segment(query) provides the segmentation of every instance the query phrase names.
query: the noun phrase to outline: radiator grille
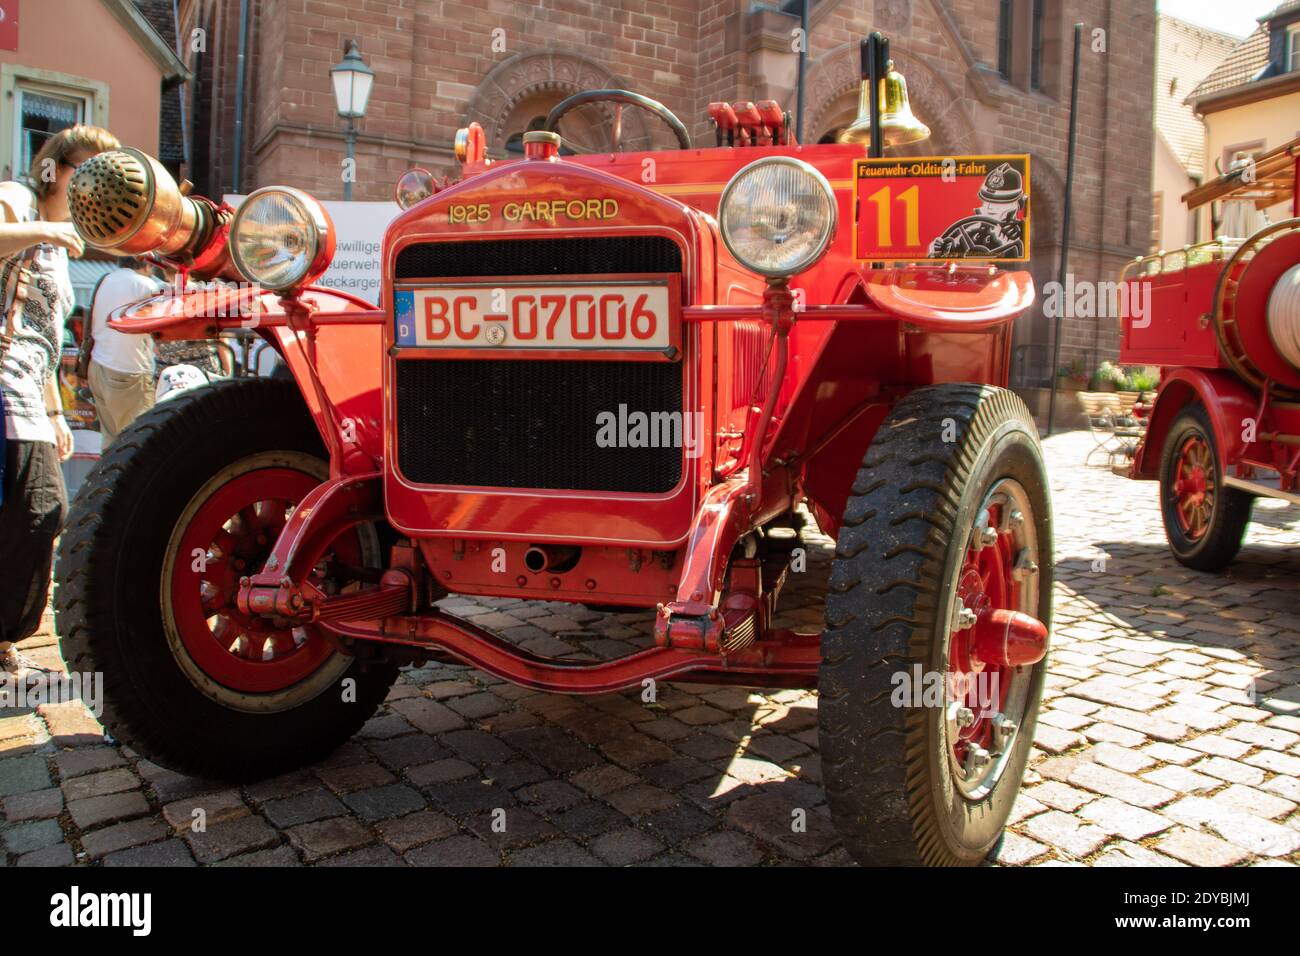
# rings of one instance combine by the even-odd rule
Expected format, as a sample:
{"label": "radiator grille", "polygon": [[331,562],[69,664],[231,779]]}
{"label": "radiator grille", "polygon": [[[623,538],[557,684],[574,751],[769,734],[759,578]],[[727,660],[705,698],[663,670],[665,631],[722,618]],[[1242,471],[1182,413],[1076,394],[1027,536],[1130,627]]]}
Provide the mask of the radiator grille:
{"label": "radiator grille", "polygon": [[682,408],[682,367],[679,363],[653,362],[554,360],[411,360],[396,362],[397,440],[400,471],[416,483],[564,490],[666,493],[680,481],[683,452],[680,447],[605,448],[597,445],[598,413],[617,412],[621,403],[630,412],[679,412]]}
{"label": "radiator grille", "polygon": [[682,269],[680,249],[671,239],[655,236],[629,236],[625,237],[571,237],[426,243],[406,247],[397,255],[394,277],[399,281],[422,278],[503,276],[592,275],[631,273],[679,273]]}

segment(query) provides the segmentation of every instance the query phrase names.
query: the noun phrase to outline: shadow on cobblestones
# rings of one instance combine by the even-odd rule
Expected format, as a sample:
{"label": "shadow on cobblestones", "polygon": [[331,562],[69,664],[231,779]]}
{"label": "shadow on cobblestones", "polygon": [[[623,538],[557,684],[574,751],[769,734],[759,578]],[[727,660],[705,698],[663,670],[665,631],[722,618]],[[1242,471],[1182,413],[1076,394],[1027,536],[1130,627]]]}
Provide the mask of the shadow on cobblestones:
{"label": "shadow on cobblestones", "polygon": [[[698,865],[847,864],[830,823],[821,786],[815,692],[682,684],[659,685],[652,701],[637,691],[592,698],[538,694],[457,665],[428,664],[404,670],[384,706],[354,739],[318,765],[242,788],[180,776],[104,741],[101,728],[78,703],[0,712],[0,839],[8,865]],[[1300,862],[1300,566],[1298,509],[1259,508],[1240,559],[1225,575],[1203,575],[1177,566],[1164,547],[1154,487],[1081,466],[1088,434],[1070,432],[1045,443],[1056,508],[1057,601],[1047,687],[1027,783],[995,862],[1006,865],[1219,865]],[[601,612],[579,606],[493,599],[450,598],[447,606],[538,654],[592,659],[623,655],[650,643],[650,612]],[[778,616],[780,625],[817,630],[832,544],[811,527],[806,533],[808,570],[791,576]],[[49,621],[27,650],[40,661],[59,663]]]}

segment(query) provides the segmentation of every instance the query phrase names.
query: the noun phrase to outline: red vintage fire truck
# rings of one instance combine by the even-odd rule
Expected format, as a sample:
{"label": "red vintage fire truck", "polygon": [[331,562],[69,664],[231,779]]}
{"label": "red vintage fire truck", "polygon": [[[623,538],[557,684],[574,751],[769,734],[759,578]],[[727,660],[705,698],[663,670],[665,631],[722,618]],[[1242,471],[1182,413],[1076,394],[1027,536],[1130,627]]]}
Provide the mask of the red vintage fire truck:
{"label": "red vintage fire truck", "polygon": [[1216,201],[1244,204],[1259,211],[1289,201],[1292,218],[1268,224],[1244,237],[1227,237],[1138,259],[1125,268],[1121,363],[1162,367],[1161,382],[1146,431],[1130,463],[1117,469],[1131,478],[1159,480],[1161,510],[1169,546],[1177,561],[1207,572],[1227,566],[1240,549],[1255,497],[1266,496],[1300,504],[1300,188],[1300,143],[1300,138],[1271,150],[1184,195],[1190,210]]}
{"label": "red vintage fire truck", "polygon": [[[463,178],[442,187],[417,170],[398,183],[403,211],[386,232],[380,305],[313,284],[329,264],[335,241],[329,216],[315,199],[289,186],[258,189],[236,211],[180,190],[152,158],[131,149],[102,154],[79,169],[71,190],[75,223],[92,244],[152,256],[223,284],[138,302],[115,317],[115,327],[170,340],[252,327],[281,353],[295,381],[244,379],[197,388],[145,414],[111,447],[75,502],[58,558],[57,626],[70,667],[104,672],[106,726],[121,740],[168,768],[240,781],[320,759],[362,727],[409,661],[453,661],[539,691],[598,695],[666,680],[818,689],[821,750],[831,811],[848,850],[861,862],[977,864],[999,840],[1028,760],[1044,678],[1052,595],[1052,522],[1037,429],[1022,402],[1006,388],[1013,322],[1033,301],[1031,277],[989,262],[1027,256],[1028,157],[885,158],[868,146],[921,138],[898,74],[872,68],[862,121],[840,144],[798,145],[777,103],[712,104],[716,143],[693,145],[684,124],[657,101],[619,89],[584,92],[559,103],[516,160],[491,159],[476,124],[456,137]],[[654,643],[624,657],[596,662],[541,657],[438,605],[448,593],[645,610]],[[804,507],[836,542],[822,632],[803,633],[772,624]],[[600,153],[560,155],[566,113],[595,103],[610,109],[613,147]],[[616,140],[635,107],[671,130],[676,149],[624,153]],[[905,682],[938,677],[942,697],[898,696]]]}

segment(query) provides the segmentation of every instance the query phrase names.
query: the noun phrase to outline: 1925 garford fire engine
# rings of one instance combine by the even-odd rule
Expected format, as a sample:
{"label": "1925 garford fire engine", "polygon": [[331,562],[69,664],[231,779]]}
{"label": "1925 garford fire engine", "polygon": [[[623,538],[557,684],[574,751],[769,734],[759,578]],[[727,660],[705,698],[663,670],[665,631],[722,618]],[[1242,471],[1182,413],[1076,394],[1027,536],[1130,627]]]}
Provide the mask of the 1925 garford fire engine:
{"label": "1925 garford fire engine", "polygon": [[[873,127],[885,143],[921,137],[897,73],[871,72],[883,109],[835,145],[797,146],[776,103],[711,105],[718,145],[696,149],[679,119],[657,102],[622,90],[579,93],[551,111],[549,131],[576,105],[601,102],[615,111],[611,152],[561,157],[556,132],[528,133],[522,160],[491,161],[477,125],[457,137],[464,178],[440,189],[418,173],[402,177],[403,211],[385,234],[381,306],[311,284],[329,265],[335,238],[323,207],[295,188],[260,188],[235,211],[179,191],[155,161],[133,149],[106,153],[82,166],[71,189],[76,225],[93,244],[186,265],[193,274],[255,284],[144,300],[120,313],[115,326],[165,339],[209,337],[224,328],[253,327],[281,352],[296,382],[248,378],[200,387],[145,414],[107,452],[75,503],[59,553],[58,628],[70,667],[105,673],[105,723],[116,737],[169,768],[225,778],[250,779],[319,759],[358,730],[384,699],[402,664],[427,659],[463,662],[531,689],[597,695],[660,680],[818,688],[821,748],[831,811],[848,849],[862,862],[976,864],[997,841],[1024,776],[1044,678],[1052,584],[1052,527],[1037,429],[1020,400],[1006,389],[1012,321],[1033,302],[1030,276],[981,263],[872,267],[871,260],[922,260],[951,221],[1025,229],[1026,157],[870,160],[861,141]],[[538,657],[434,604],[449,593],[644,608],[654,621],[654,646],[602,663]],[[772,625],[803,503],[837,542],[820,635]],[[626,105],[647,110],[673,130],[679,150],[624,154],[616,145]],[[937,674],[949,691],[937,706],[896,705],[900,680]]]}
{"label": "1925 garford fire engine", "polygon": [[1270,151],[1183,196],[1190,209],[1220,200],[1262,210],[1289,200],[1293,217],[1266,225],[1244,238],[1224,238],[1136,260],[1126,267],[1121,362],[1162,367],[1161,382],[1148,427],[1131,463],[1116,470],[1132,478],[1159,480],[1161,510],[1170,550],[1181,563],[1200,570],[1218,570],[1230,562],[1240,549],[1255,497],[1268,496],[1300,504],[1300,188],[1300,138]]}

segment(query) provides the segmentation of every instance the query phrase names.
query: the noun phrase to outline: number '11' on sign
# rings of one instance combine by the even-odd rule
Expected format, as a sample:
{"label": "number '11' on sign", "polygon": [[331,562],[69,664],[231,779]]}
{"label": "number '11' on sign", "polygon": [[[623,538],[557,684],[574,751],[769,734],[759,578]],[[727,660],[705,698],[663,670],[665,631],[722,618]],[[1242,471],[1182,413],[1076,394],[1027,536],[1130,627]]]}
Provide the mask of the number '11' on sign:
{"label": "number '11' on sign", "polygon": [[920,245],[919,230],[919,193],[918,186],[914,185],[902,191],[891,203],[891,188],[886,186],[868,196],[866,200],[876,206],[877,246],[883,248],[894,245],[892,231],[892,207],[894,203],[902,203],[905,208],[905,247],[916,247]]}

